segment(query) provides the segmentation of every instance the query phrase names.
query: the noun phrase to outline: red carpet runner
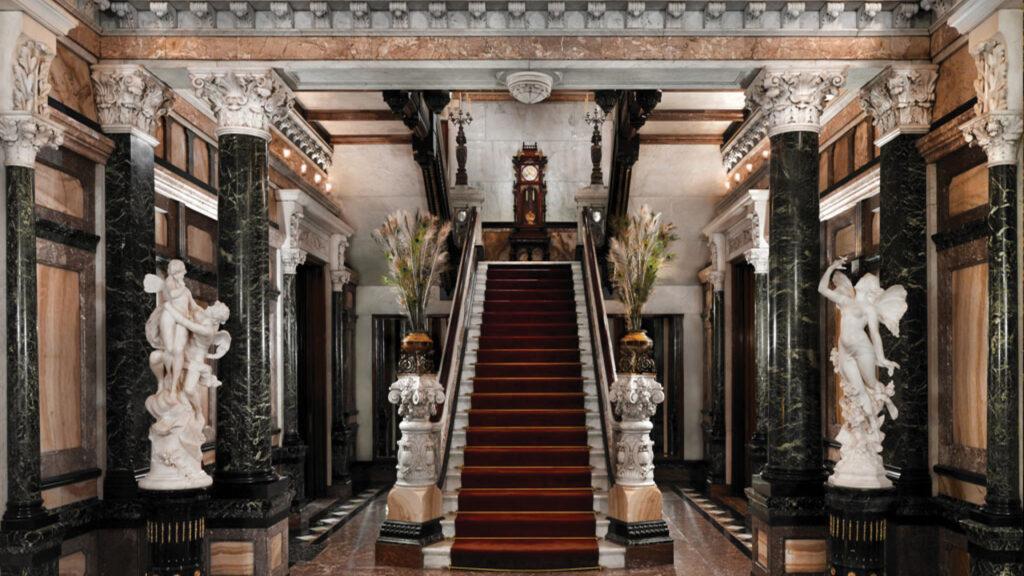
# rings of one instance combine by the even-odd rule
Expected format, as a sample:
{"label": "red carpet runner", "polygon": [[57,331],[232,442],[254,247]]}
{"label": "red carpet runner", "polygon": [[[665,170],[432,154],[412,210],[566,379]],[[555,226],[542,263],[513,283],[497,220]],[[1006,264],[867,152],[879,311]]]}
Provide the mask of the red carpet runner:
{"label": "red carpet runner", "polygon": [[483,319],[470,409],[451,559],[452,568],[507,570],[563,570],[599,567],[580,352],[571,267],[567,265],[489,265]]}

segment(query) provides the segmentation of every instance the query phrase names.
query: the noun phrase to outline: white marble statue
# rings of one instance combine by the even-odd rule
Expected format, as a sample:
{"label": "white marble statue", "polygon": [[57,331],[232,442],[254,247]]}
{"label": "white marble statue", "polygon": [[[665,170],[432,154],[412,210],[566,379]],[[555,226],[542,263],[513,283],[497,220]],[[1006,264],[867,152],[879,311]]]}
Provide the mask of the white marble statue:
{"label": "white marble statue", "polygon": [[144,280],[144,291],[157,295],[157,305],[148,320],[145,329],[148,342],[154,349],[149,358],[149,365],[158,382],[157,391],[145,400],[146,409],[156,421],[150,426],[151,464],[149,473],[140,482],[140,487],[151,490],[178,490],[209,486],[213,481],[202,468],[202,445],[206,440],[206,422],[203,412],[202,395],[221,384],[207,361],[222,357],[230,347],[230,334],[219,327],[228,319],[230,312],[225,304],[218,301],[206,308],[198,306],[184,282],[185,266],[181,260],[172,260],[168,265],[166,279],[149,273]]}
{"label": "white marble statue", "polygon": [[899,337],[899,322],[906,311],[906,291],[900,284],[883,290],[876,275],[866,273],[854,286],[845,274],[839,271],[845,268],[846,259],[838,259],[829,266],[819,284],[819,292],[838,306],[841,314],[838,346],[831,351],[830,359],[840,379],[843,396],[840,406],[844,421],[836,439],[841,444],[839,460],[829,480],[830,485],[857,488],[886,488],[892,485],[886,475],[881,453],[884,436],[881,430],[886,410],[892,419],[898,418],[898,410],[891,400],[895,390],[892,382],[884,383],[879,379],[878,368],[885,369],[890,378],[899,365],[885,357],[879,325],[883,324],[894,336]]}

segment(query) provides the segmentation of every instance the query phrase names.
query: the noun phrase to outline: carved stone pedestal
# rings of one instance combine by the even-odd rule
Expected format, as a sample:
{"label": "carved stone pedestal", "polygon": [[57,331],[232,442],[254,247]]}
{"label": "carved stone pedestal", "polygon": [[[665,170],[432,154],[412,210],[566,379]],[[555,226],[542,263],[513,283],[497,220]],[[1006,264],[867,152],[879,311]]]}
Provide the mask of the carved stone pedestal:
{"label": "carved stone pedestal", "polygon": [[828,556],[830,573],[846,576],[884,576],[886,572],[886,545],[889,525],[887,517],[895,500],[895,489],[860,489],[829,486],[826,493],[826,503],[828,518]]}
{"label": "carved stone pedestal", "polygon": [[206,489],[191,490],[165,491],[141,490],[141,495],[146,503],[148,515],[145,528],[146,540],[149,552],[149,558],[145,575],[150,576],[175,576],[185,574],[192,576],[200,576],[209,572],[205,557],[206,523],[206,511],[209,495]]}
{"label": "carved stone pedestal", "polygon": [[609,492],[609,526],[607,540],[626,546],[625,568],[639,568],[663,565],[671,565],[674,561],[674,543],[669,533],[668,527],[662,516],[662,494],[656,485],[640,486],[628,486],[616,485]]}

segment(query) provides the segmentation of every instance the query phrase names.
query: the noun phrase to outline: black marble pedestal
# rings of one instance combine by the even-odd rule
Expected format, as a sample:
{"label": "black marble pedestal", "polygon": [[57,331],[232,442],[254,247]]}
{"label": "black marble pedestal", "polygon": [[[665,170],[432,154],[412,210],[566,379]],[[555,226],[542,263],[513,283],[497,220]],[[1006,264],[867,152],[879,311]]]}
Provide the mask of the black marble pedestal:
{"label": "black marble pedestal", "polygon": [[724,291],[718,286],[714,286],[710,313],[712,334],[711,353],[711,379],[710,404],[707,422],[704,428],[705,436],[705,459],[707,467],[706,483],[709,490],[721,489],[726,481],[726,461],[725,398],[725,317]]}
{"label": "black marble pedestal", "polygon": [[147,517],[145,526],[146,540],[149,556],[145,574],[149,576],[201,576],[208,573],[205,550],[206,528],[206,514],[209,497],[206,489],[165,491],[140,490],[140,495],[145,504]]}
{"label": "black marble pedestal", "polygon": [[827,486],[826,491],[826,503],[828,518],[828,547],[829,573],[847,576],[884,576],[886,572],[886,547],[888,528],[888,516],[895,499],[895,489],[860,489],[832,486]]}

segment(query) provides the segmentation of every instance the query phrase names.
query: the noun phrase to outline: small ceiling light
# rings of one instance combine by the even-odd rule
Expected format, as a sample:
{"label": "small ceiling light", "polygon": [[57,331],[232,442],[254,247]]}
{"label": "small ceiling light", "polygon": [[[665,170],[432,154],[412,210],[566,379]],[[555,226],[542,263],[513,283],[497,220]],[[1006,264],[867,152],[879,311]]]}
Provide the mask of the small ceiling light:
{"label": "small ceiling light", "polygon": [[737,183],[741,181],[741,177],[739,173],[737,173],[734,175],[734,179]]}
{"label": "small ceiling light", "polygon": [[283,157],[287,159],[291,156],[291,150],[288,148],[284,148],[282,152]]}
{"label": "small ceiling light", "polygon": [[300,173],[304,175],[305,174],[307,173],[307,165],[304,163],[303,162],[300,166]]}
{"label": "small ceiling light", "polygon": [[730,183],[728,179],[724,182],[724,186],[726,190],[730,189]]}
{"label": "small ceiling light", "polygon": [[766,159],[769,157],[770,153],[771,152],[767,149],[766,149],[761,152],[762,158]]}
{"label": "small ceiling light", "polygon": [[319,184],[321,182],[322,178],[322,176],[318,173],[317,173],[314,175],[314,179],[315,183]]}
{"label": "small ceiling light", "polygon": [[329,192],[331,191],[333,187],[332,183],[328,182],[325,185],[325,189],[328,193]]}
{"label": "small ceiling light", "polygon": [[748,162],[746,165],[746,168],[748,172],[751,172],[753,168],[753,164]]}

